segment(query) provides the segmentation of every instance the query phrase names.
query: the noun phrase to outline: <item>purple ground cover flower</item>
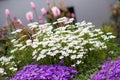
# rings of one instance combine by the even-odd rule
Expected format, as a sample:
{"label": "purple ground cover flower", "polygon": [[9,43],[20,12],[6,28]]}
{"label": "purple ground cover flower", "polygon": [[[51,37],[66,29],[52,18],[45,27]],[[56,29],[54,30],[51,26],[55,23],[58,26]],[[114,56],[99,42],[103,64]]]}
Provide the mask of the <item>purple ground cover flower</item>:
{"label": "purple ground cover flower", "polygon": [[93,74],[89,80],[120,80],[120,56],[117,60],[113,61],[107,60],[109,61],[104,62],[104,64],[102,65],[100,70],[94,74]]}
{"label": "purple ground cover flower", "polygon": [[77,75],[77,71],[72,67],[62,66],[58,64],[54,65],[48,65],[50,66],[46,65],[41,65],[35,64],[32,64],[24,66],[22,70],[18,71],[15,75],[11,80],[71,80],[76,73]]}

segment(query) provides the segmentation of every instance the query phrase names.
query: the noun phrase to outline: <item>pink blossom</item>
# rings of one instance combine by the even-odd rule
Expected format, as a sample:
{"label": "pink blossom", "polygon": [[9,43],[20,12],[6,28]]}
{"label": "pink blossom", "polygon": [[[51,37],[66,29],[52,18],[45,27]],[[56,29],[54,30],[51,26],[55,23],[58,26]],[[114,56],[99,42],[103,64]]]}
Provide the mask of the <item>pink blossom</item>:
{"label": "pink blossom", "polygon": [[41,16],[39,16],[38,20],[41,25],[43,22],[43,20]]}
{"label": "pink blossom", "polygon": [[5,13],[7,18],[10,17],[10,13],[9,9],[5,9]]}
{"label": "pink blossom", "polygon": [[22,21],[19,19],[16,21],[21,25],[22,25]]}
{"label": "pink blossom", "polygon": [[55,18],[56,17],[60,15],[60,11],[59,8],[58,8],[55,6],[51,8],[53,14]]}
{"label": "pink blossom", "polygon": [[71,13],[71,17],[74,18],[75,18],[75,14],[73,13]]}
{"label": "pink blossom", "polygon": [[14,18],[12,19],[17,20],[17,17],[15,16],[12,17]]}
{"label": "pink blossom", "polygon": [[36,7],[34,3],[35,2],[30,2],[31,8],[33,9],[37,8]]}
{"label": "pink blossom", "polygon": [[49,0],[46,0],[46,4],[49,5],[50,5]]}
{"label": "pink blossom", "polygon": [[118,5],[116,4],[115,3],[113,7],[116,9],[118,8]]}
{"label": "pink blossom", "polygon": [[42,8],[41,11],[42,15],[46,15],[47,11],[45,8]]}
{"label": "pink blossom", "polygon": [[33,13],[30,11],[26,13],[26,18],[28,21],[32,21],[33,19]]}

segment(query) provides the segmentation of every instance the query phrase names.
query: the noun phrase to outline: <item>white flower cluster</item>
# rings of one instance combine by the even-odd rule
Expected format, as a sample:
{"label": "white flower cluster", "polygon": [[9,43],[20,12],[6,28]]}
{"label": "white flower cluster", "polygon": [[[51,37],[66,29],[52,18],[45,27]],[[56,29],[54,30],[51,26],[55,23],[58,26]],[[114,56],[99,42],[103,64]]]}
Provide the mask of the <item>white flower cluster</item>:
{"label": "white flower cluster", "polygon": [[2,75],[6,74],[6,71],[5,73],[4,68],[0,68],[0,75]]}
{"label": "white flower cluster", "polygon": [[11,32],[11,34],[16,34],[22,31],[22,29],[18,29],[15,31]]}
{"label": "white flower cluster", "polygon": [[[99,29],[95,29],[93,24],[89,22],[90,23],[87,23],[84,21],[80,23],[76,23],[75,25],[71,24],[69,24],[71,20],[70,19],[68,23],[67,21],[67,25],[63,26],[58,28],[53,31],[52,30],[53,28],[51,24],[47,23],[48,24],[39,25],[39,27],[35,27],[35,28],[37,31],[37,33],[32,35],[33,39],[29,39],[25,41],[27,43],[23,45],[22,43],[17,40],[12,40],[12,41],[14,45],[15,49],[10,52],[14,52],[18,50],[22,50],[26,48],[28,47],[26,46],[30,46],[35,50],[32,53],[33,59],[37,59],[35,60],[38,61],[42,59],[48,57],[46,56],[51,56],[55,58],[56,55],[59,55],[59,59],[63,59],[67,57],[68,57],[75,62],[72,66],[81,64],[81,59],[82,59],[84,55],[88,53],[88,51],[93,51],[97,49],[101,50],[103,49],[107,49],[107,47],[105,43],[105,41],[109,41],[111,39],[116,37],[111,34],[113,33],[109,33],[105,34]],[[71,28],[72,26],[73,30],[69,29],[70,26]],[[60,22],[59,20],[63,20],[62,19],[58,19],[58,21]],[[35,26],[37,24],[35,24],[31,26]],[[78,29],[75,29],[76,28]]]}
{"label": "white flower cluster", "polygon": [[11,63],[11,59],[15,58],[13,56],[9,57],[2,56],[0,59],[0,67],[3,67],[1,68],[0,69],[0,74],[2,75],[7,74],[5,71],[5,66],[8,66],[9,64],[9,70],[15,72],[13,71],[17,71],[16,64],[12,61]]}

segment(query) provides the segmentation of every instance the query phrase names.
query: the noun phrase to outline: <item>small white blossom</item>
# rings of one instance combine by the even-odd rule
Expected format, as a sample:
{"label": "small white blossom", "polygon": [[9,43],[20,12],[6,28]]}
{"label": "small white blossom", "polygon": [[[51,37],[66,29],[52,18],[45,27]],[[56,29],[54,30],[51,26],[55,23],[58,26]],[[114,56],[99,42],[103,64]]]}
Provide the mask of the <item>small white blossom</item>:
{"label": "small white blossom", "polygon": [[37,57],[37,55],[33,56],[33,59],[36,59]]}
{"label": "small white blossom", "polygon": [[83,57],[83,54],[81,52],[78,56],[77,54],[77,58],[79,59]]}
{"label": "small white blossom", "polygon": [[63,59],[64,57],[65,56],[60,56],[59,59]]}
{"label": "small white blossom", "polygon": [[0,73],[3,73],[4,71],[4,69],[2,68],[0,68]]}
{"label": "small white blossom", "polygon": [[47,56],[45,55],[39,54],[38,58],[37,56],[37,61],[39,61],[39,60],[44,58],[45,57]]}
{"label": "small white blossom", "polygon": [[0,74],[4,74],[5,73],[3,68],[0,68]]}
{"label": "small white blossom", "polygon": [[19,44],[15,45],[15,47],[20,47],[24,45],[22,44]]}
{"label": "small white blossom", "polygon": [[17,71],[17,68],[11,67],[12,68],[8,68],[10,69],[8,70]]}
{"label": "small white blossom", "polygon": [[26,48],[26,45],[25,45],[20,48],[18,49],[21,50],[22,50]]}
{"label": "small white blossom", "polygon": [[26,45],[28,46],[32,44],[32,39],[31,41],[30,39],[26,41]]}
{"label": "small white blossom", "polygon": [[81,62],[82,61],[77,61],[76,63],[78,66]]}
{"label": "small white blossom", "polygon": [[39,42],[32,42],[31,44],[32,48],[37,48],[39,46]]}
{"label": "small white blossom", "polygon": [[32,54],[33,57],[37,52],[37,50],[34,50]]}
{"label": "small white blossom", "polygon": [[16,49],[11,50],[11,53],[13,53],[17,51],[18,49],[19,48],[14,48]]}
{"label": "small white blossom", "polygon": [[74,64],[70,66],[74,67],[77,65]]}
{"label": "small white blossom", "polygon": [[116,38],[116,36],[111,35],[107,38],[112,39]]}
{"label": "small white blossom", "polygon": [[45,54],[47,51],[47,49],[42,49],[40,53],[41,54]]}
{"label": "small white blossom", "polygon": [[71,55],[71,59],[73,60],[77,58],[77,56],[75,55]]}
{"label": "small white blossom", "polygon": [[12,39],[11,42],[14,43],[12,42],[16,41],[16,39]]}
{"label": "small white blossom", "polygon": [[21,29],[17,29],[16,32],[21,32],[23,30]]}

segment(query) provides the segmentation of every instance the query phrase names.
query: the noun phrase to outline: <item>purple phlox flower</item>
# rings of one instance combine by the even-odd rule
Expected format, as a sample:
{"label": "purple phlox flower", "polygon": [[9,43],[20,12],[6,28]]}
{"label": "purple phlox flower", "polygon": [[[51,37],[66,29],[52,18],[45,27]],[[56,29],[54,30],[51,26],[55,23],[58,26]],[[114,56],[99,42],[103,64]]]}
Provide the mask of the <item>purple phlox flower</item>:
{"label": "purple phlox flower", "polygon": [[90,76],[92,77],[89,78],[89,80],[95,80],[93,79],[98,80],[120,80],[120,59],[118,58],[117,60],[111,61],[110,60],[105,62],[104,63],[101,67],[101,69],[94,74]]}
{"label": "purple phlox flower", "polygon": [[78,72],[72,67],[62,66],[57,64],[53,65],[45,65],[31,64],[32,65],[27,65],[23,67],[20,71],[17,72],[11,80],[61,80],[59,79],[64,80],[69,80],[73,78],[73,76]]}

